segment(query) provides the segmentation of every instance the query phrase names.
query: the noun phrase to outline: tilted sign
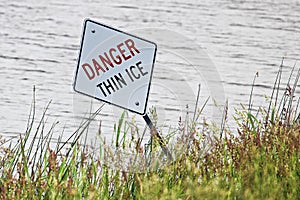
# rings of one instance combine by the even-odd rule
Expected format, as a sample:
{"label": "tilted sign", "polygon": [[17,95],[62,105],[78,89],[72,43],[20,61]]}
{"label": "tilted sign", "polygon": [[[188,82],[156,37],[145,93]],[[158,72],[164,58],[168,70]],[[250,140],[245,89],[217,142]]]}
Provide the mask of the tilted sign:
{"label": "tilted sign", "polygon": [[78,92],[86,95],[123,108],[139,114],[145,114],[154,64],[156,52],[156,44],[146,40],[107,26],[88,19],[85,21],[78,62],[74,83],[74,90]]}

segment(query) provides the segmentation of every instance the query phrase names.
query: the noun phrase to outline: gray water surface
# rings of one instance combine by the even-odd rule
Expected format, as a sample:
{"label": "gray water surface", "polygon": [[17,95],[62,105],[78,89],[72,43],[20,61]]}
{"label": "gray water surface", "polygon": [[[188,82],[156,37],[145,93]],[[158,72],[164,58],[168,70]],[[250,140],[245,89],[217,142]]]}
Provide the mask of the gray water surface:
{"label": "gray water surface", "polygon": [[[156,106],[163,124],[176,126],[178,117],[187,110],[193,111],[199,82],[202,86],[200,104],[210,95],[213,89],[205,82],[207,73],[203,67],[197,69],[199,73],[195,73],[195,69],[187,67],[192,58],[197,60],[197,55],[190,59],[175,53],[175,49],[184,50],[189,49],[191,42],[179,41],[166,36],[159,38],[154,30],[168,30],[190,40],[208,56],[212,62],[206,69],[210,71],[209,66],[214,66],[218,72],[216,79],[220,88],[224,87],[224,98],[228,99],[230,107],[229,113],[233,114],[233,107],[239,107],[240,103],[247,104],[254,75],[259,72],[254,91],[254,105],[265,104],[264,95],[270,95],[272,86],[282,57],[286,57],[284,72],[286,78],[289,71],[299,57],[300,47],[300,1],[295,0],[287,1],[235,1],[215,0],[195,1],[78,1],[45,1],[41,0],[15,1],[0,0],[0,112],[0,133],[5,136],[12,136],[25,131],[32,100],[32,91],[34,84],[36,88],[36,97],[37,121],[48,101],[52,100],[47,116],[49,124],[56,120],[60,122],[56,129],[57,135],[65,127],[65,135],[72,133],[82,119],[82,113],[89,109],[90,98],[75,94],[72,88],[73,77],[76,66],[81,37],[83,21],[87,17],[138,36],[144,37],[158,44],[158,53],[155,66],[148,107]],[[110,133],[115,122],[122,111],[106,105],[97,120],[101,120],[102,132]],[[182,97],[179,102],[174,85],[170,87],[167,82],[182,87],[187,84],[189,89],[186,94],[179,92]],[[207,112],[211,113],[213,102],[209,101]],[[93,110],[102,104],[94,101]],[[203,63],[200,57],[198,63]],[[136,116],[138,122],[141,116]],[[95,129],[99,127],[96,122]]]}

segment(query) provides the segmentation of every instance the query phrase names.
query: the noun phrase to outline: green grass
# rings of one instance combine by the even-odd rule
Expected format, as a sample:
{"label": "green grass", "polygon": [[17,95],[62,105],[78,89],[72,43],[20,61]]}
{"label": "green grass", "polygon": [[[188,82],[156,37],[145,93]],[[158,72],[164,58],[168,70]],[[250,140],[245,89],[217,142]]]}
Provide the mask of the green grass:
{"label": "green grass", "polygon": [[[47,106],[37,127],[34,131],[33,127],[35,115],[35,100],[33,100],[32,112],[26,133],[20,136],[18,143],[7,148],[1,145],[0,178],[0,199],[84,199],[127,199],[300,199],[300,130],[298,106],[299,101],[294,96],[299,77],[299,70],[296,74],[293,85],[290,87],[291,76],[288,81],[286,91],[281,98],[278,96],[282,69],[281,65],[267,108],[261,107],[257,113],[253,114],[252,103],[252,89],[248,106],[236,110],[235,118],[237,129],[237,134],[233,134],[227,127],[227,114],[228,106],[225,104],[223,120],[220,129],[206,123],[199,125],[199,114],[204,108],[197,109],[199,113],[190,121],[180,121],[176,134],[188,136],[188,144],[181,155],[164,167],[147,169],[142,173],[138,173],[134,170],[124,171],[122,169],[109,167],[103,158],[89,150],[87,146],[78,144],[79,139],[85,132],[93,118],[100,112],[101,108],[91,115],[89,120],[84,121],[69,139],[63,142],[58,142],[55,148],[51,149],[50,144],[54,126],[45,131],[45,114],[49,106]],[[124,112],[115,126],[116,137],[114,141],[115,148],[129,148],[138,156],[142,158],[149,158],[149,154],[153,155],[160,150],[157,138],[152,139],[150,151],[146,152],[141,142],[143,136],[136,128],[134,122],[126,123],[124,118],[126,114]],[[105,155],[106,150],[102,148],[101,155]],[[34,140],[28,140],[29,136],[33,136]],[[254,78],[253,87],[256,83]],[[154,111],[153,116],[157,118]],[[168,138],[164,138],[167,143]]]}

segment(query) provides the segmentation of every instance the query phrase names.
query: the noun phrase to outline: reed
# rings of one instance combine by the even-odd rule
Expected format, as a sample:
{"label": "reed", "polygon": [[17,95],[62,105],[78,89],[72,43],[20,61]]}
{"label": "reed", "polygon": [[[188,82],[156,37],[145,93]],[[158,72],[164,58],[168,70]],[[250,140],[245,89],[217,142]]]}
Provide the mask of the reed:
{"label": "reed", "polygon": [[[94,154],[87,145],[79,143],[90,123],[101,110],[101,106],[96,112],[92,113],[66,141],[62,142],[60,137],[54,149],[50,147],[55,122],[49,130],[45,130],[45,116],[50,103],[46,107],[35,131],[33,128],[35,116],[35,96],[33,100],[31,112],[26,133],[20,136],[17,144],[5,145],[1,141],[0,182],[0,199],[300,199],[300,130],[298,106],[299,102],[295,97],[295,93],[300,73],[298,69],[291,87],[293,70],[286,86],[286,90],[280,100],[280,89],[283,65],[281,65],[272,92],[268,108],[261,107],[258,111],[260,115],[252,115],[252,109],[254,81],[249,100],[249,105],[236,110],[235,118],[237,129],[237,134],[232,133],[226,128],[228,103],[225,107],[223,119],[219,132],[206,122],[199,123],[201,113],[204,107],[198,108],[198,97],[194,114],[191,121],[180,118],[178,128],[174,134],[188,135],[188,145],[177,159],[170,162],[164,167],[147,169],[142,173],[138,173],[134,170],[124,170],[111,167],[99,155],[105,155],[110,150],[101,148],[102,153]],[[119,149],[131,148],[137,157],[145,159],[145,167],[159,149],[159,142],[154,140],[150,141],[148,150],[141,144],[145,131],[138,130],[133,119],[130,123],[125,120],[126,113],[123,113],[115,127],[114,148]],[[168,144],[169,138],[161,138]],[[152,116],[157,117],[154,112]],[[30,135],[33,139],[29,140]]]}

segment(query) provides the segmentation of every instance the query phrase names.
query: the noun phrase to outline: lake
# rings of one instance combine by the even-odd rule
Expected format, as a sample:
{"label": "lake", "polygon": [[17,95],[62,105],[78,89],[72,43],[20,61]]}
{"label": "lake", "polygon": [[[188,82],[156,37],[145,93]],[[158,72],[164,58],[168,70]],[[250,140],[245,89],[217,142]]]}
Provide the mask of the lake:
{"label": "lake", "polygon": [[[202,115],[220,123],[224,102],[228,98],[229,106],[229,124],[234,124],[231,117],[234,113],[234,109],[248,103],[254,74],[259,73],[254,90],[254,107],[266,104],[265,95],[270,95],[277,71],[283,57],[285,57],[283,72],[283,83],[286,82],[289,72],[299,57],[300,49],[300,1],[293,0],[286,2],[280,1],[226,0],[184,1],[62,1],[42,0],[20,1],[1,1],[0,13],[0,93],[0,133],[6,137],[13,137],[25,131],[33,97],[33,86],[36,86],[36,121],[38,122],[44,108],[51,99],[52,101],[47,114],[47,126],[51,126],[52,122],[58,121],[54,136],[56,139],[63,130],[66,137],[76,130],[86,113],[97,109],[102,103],[95,101],[91,104],[91,99],[74,92],[72,87],[74,74],[76,67],[84,19],[88,18],[154,42],[158,45],[158,49],[150,92],[148,108],[156,107],[159,120],[158,126],[167,132],[170,126],[176,128],[180,116],[192,119],[198,90],[198,84],[201,84],[199,107],[210,97]],[[113,125],[118,122],[122,110],[106,104],[94,122],[88,135],[93,139],[101,123],[101,133],[110,136],[113,131]],[[136,115],[135,118],[139,126],[144,127],[141,116]],[[215,108],[213,98],[221,107]],[[231,125],[232,131],[237,128]],[[130,119],[134,116],[129,114]]]}

